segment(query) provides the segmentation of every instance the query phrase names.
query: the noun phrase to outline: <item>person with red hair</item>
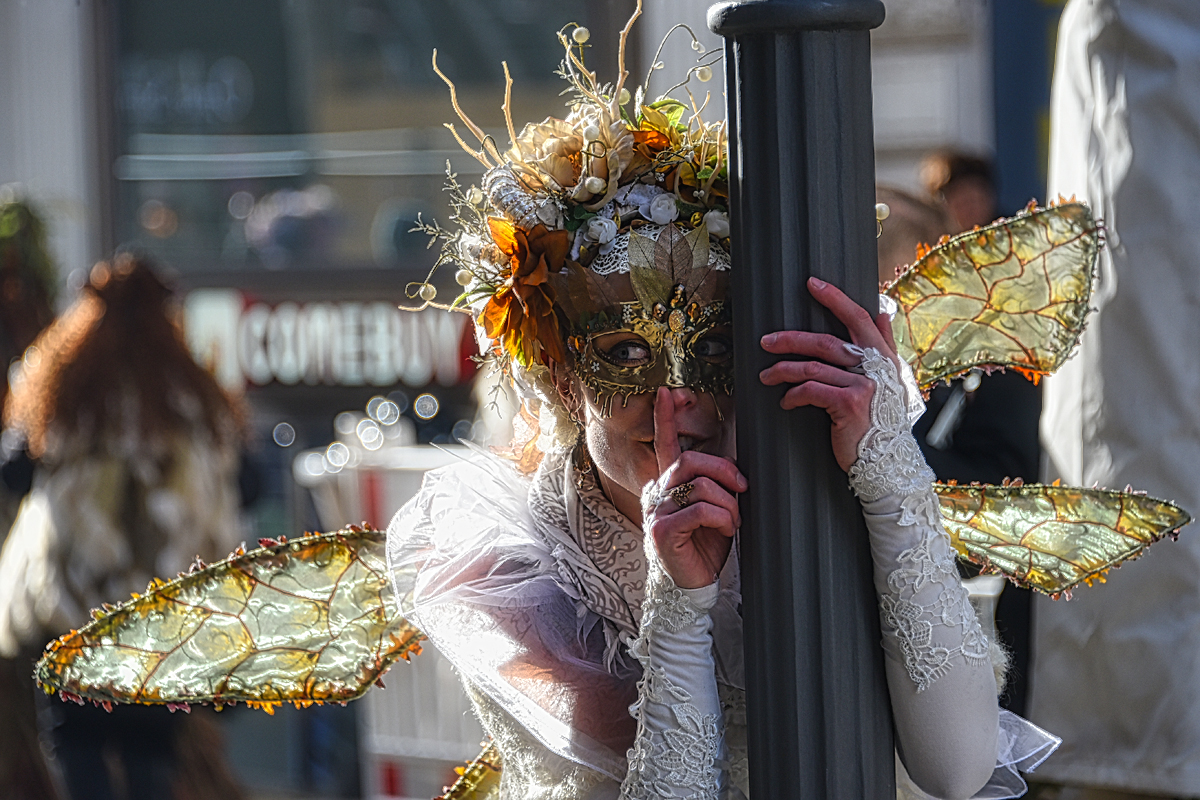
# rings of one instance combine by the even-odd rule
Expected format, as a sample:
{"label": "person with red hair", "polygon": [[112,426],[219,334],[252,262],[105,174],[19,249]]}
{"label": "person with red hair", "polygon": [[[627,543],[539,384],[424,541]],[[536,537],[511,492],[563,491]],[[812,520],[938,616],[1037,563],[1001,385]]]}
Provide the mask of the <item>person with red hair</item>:
{"label": "person with red hair", "polygon": [[[192,358],[172,312],[171,293],[145,258],[124,254],[95,266],[78,300],[31,344],[15,371],[4,409],[5,440],[22,442],[35,466],[31,485],[0,555],[0,656],[29,659],[56,632],[80,625],[104,601],[142,591],[154,576],[184,571],[194,558],[217,559],[243,540],[237,479],[243,432],[243,409]],[[62,717],[54,733],[56,756],[72,798],[116,797],[116,785],[123,783],[129,798],[178,797],[179,766],[195,760],[181,734],[185,726],[158,708],[110,717],[97,708],[55,707]],[[237,789],[216,763],[199,785],[188,779],[187,797],[203,797],[206,781],[224,797],[237,797]],[[193,719],[187,728],[204,727]]]}

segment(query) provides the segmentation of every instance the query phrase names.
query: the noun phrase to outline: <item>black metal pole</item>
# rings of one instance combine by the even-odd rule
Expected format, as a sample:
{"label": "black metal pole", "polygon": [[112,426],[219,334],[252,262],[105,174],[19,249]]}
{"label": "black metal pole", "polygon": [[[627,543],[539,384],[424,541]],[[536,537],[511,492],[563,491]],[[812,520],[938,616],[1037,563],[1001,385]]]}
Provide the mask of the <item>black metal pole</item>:
{"label": "black metal pole", "polygon": [[890,800],[895,797],[892,729],[867,537],[859,506],[831,454],[828,419],[820,409],[780,410],[781,389],[762,387],[757,374],[772,361],[758,345],[762,334],[785,328],[846,333],[840,324],[810,297],[805,280],[814,275],[839,286],[870,311],[877,307],[873,142],[869,29],[881,24],[885,11],[880,0],[752,0],[717,4],[708,11],[709,28],[725,38],[727,103],[730,139],[731,217],[738,457],[752,488],[743,498],[742,560],[751,791],[755,798],[862,798]]}

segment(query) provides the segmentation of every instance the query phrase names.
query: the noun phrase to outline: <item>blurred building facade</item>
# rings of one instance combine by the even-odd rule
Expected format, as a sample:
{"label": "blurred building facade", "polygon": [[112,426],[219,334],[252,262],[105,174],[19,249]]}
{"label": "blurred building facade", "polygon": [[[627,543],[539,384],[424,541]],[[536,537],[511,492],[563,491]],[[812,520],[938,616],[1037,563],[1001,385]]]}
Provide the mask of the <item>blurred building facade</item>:
{"label": "blurred building facade", "polygon": [[[501,143],[507,141],[501,106],[506,59],[513,78],[513,118],[524,121],[559,113],[556,29],[572,21],[591,28],[589,63],[603,75],[615,73],[615,38],[635,0],[173,0],[0,0],[0,185],[13,183],[48,216],[53,251],[64,275],[85,270],[120,244],[142,248],[173,272],[184,294],[185,322],[193,350],[227,387],[246,393],[257,434],[263,491],[253,516],[260,536],[290,535],[320,523],[309,494],[293,480],[292,457],[304,451],[314,470],[339,468],[314,452],[336,438],[360,435],[371,398],[387,398],[400,417],[375,425],[397,443],[445,442],[469,432],[481,409],[471,390],[473,341],[462,317],[435,311],[400,313],[410,283],[423,281],[435,255],[411,222],[445,217],[442,188],[447,167],[469,183],[483,172],[441,125],[455,120],[445,86],[429,65],[433,47],[466,112]],[[997,65],[1019,26],[990,0],[891,0],[886,24],[872,34],[877,174],[881,182],[917,190],[919,159],[936,146],[1000,156],[1002,190],[1006,167],[996,108],[1010,120],[1012,98],[994,87]],[[408,785],[396,771],[358,778],[354,747],[359,728],[352,707],[280,715],[234,715],[229,740],[250,754],[240,764],[247,782],[274,791],[343,796],[400,796],[446,777],[435,761]],[[723,46],[704,24],[709,0],[647,0],[631,71],[638,80],[653,66],[661,37],[678,21],[691,26],[705,52]],[[675,35],[658,56],[669,67],[653,75],[651,90],[663,91],[683,77],[670,71],[698,54],[689,36]],[[701,88],[714,106],[723,103],[720,72]],[[456,288],[449,273],[435,279],[439,301],[452,299]],[[1028,146],[1012,162],[1036,176]],[[418,413],[414,400],[433,395],[432,414]]]}

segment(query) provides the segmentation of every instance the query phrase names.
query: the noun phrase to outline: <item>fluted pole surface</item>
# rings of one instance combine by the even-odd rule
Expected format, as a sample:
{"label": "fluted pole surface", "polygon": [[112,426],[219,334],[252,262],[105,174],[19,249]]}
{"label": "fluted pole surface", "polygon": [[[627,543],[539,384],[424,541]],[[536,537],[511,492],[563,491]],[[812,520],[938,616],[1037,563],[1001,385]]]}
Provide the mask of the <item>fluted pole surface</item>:
{"label": "fluted pole surface", "polygon": [[837,284],[869,310],[877,307],[877,267],[869,30],[884,20],[879,0],[753,0],[712,6],[708,26],[725,38],[727,107],[729,123],[738,458],[752,488],[743,498],[742,561],[751,788],[753,798],[856,799],[891,800],[895,797],[892,729],[867,535],[859,506],[831,454],[828,417],[820,409],[780,410],[781,387],[762,387],[757,374],[773,360],[758,345],[763,333],[785,329],[828,331],[845,337],[844,328],[810,297],[805,284],[810,275]]}

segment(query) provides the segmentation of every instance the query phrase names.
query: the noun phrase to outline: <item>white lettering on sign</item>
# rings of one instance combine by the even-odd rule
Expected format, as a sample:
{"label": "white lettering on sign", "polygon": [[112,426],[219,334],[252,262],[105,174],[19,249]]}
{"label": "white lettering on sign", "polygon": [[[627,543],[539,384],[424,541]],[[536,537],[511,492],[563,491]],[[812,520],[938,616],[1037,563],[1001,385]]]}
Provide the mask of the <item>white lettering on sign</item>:
{"label": "white lettering on sign", "polygon": [[389,386],[399,381],[416,388],[434,381],[449,386],[471,377],[462,373],[460,348],[466,316],[434,310],[407,313],[386,302],[320,302],[301,305],[290,301],[274,306],[259,302],[247,303],[241,291],[226,289],[206,289],[190,292],[185,301],[185,333],[193,354],[226,388],[241,389],[247,384],[265,385],[275,381],[285,385],[307,384]]}

